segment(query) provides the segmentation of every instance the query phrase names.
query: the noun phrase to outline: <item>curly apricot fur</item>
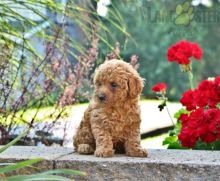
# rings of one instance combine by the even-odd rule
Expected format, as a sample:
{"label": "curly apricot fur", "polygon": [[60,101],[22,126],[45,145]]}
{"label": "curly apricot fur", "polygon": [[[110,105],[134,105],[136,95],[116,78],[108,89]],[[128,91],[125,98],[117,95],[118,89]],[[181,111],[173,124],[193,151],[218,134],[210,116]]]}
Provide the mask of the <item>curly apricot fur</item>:
{"label": "curly apricot fur", "polygon": [[94,81],[95,89],[93,97],[85,113],[80,125],[74,138],[74,145],[78,153],[83,154],[94,154],[99,157],[110,157],[114,155],[114,153],[125,153],[129,156],[140,157],[147,157],[147,151],[140,146],[140,125],[141,121],[140,114],[140,108],[138,103],[143,87],[143,80],[131,65],[121,60],[114,59],[106,62],[99,66],[95,73]]}

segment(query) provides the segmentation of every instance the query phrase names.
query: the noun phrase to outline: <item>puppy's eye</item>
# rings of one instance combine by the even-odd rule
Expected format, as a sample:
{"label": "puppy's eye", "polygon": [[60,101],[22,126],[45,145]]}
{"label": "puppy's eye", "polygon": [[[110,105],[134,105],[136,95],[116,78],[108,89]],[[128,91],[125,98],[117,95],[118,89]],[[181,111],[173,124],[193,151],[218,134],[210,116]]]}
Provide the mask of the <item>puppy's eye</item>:
{"label": "puppy's eye", "polygon": [[117,83],[113,82],[111,83],[111,87],[116,88],[118,86]]}
{"label": "puppy's eye", "polygon": [[101,85],[101,83],[96,83],[96,86],[100,87]]}

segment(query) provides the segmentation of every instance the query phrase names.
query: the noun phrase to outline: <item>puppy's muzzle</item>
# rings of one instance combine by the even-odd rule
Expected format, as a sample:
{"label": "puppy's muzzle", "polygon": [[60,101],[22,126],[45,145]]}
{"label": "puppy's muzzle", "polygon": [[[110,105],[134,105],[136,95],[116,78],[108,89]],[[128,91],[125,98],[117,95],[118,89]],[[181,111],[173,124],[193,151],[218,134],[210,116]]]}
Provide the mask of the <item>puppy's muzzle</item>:
{"label": "puppy's muzzle", "polygon": [[106,95],[105,94],[102,94],[98,95],[99,100],[101,101],[105,101],[106,99]]}

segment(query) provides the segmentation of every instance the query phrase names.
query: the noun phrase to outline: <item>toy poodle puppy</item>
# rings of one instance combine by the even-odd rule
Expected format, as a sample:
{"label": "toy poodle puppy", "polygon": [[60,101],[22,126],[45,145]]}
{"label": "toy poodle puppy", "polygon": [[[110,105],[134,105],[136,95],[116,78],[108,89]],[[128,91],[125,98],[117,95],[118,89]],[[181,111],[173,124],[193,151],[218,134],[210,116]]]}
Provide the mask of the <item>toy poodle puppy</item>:
{"label": "toy poodle puppy", "polygon": [[119,153],[124,153],[129,156],[136,157],[147,157],[147,151],[140,146],[140,124],[141,120],[140,115],[140,108],[138,104],[139,98],[143,88],[143,80],[136,71],[130,64],[120,60],[113,59],[104,63],[96,70],[94,78],[95,89],[93,97],[86,111],[74,138],[74,144],[76,151],[80,154],[94,154],[99,157],[109,157],[113,156],[114,152]]}

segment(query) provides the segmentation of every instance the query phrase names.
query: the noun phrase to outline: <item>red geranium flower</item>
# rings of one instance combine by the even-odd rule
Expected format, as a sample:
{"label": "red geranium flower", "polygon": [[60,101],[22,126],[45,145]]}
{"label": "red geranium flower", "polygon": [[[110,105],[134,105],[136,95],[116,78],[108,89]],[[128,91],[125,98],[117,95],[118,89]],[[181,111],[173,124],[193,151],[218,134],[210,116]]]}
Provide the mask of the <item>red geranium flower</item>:
{"label": "red geranium flower", "polygon": [[160,93],[166,92],[167,85],[165,83],[159,82],[157,84],[152,87],[152,91],[157,92],[162,92]]}
{"label": "red geranium flower", "polygon": [[202,50],[197,43],[192,43],[192,55],[196,60],[200,60],[202,57],[202,52],[203,54]]}
{"label": "red geranium flower", "polygon": [[168,61],[172,62],[175,61],[179,64],[181,64],[186,65],[190,63],[190,58],[193,57],[197,60],[200,60],[202,57],[202,50],[197,43],[193,43],[185,40],[182,40],[180,41],[168,48],[167,57]]}
{"label": "red geranium flower", "polygon": [[181,142],[181,144],[185,147],[193,148],[198,140],[202,140],[203,142],[210,143],[218,139],[218,131],[220,131],[219,122],[220,124],[220,110],[218,109],[213,109],[205,110],[201,108],[195,109],[197,110],[192,111],[188,117],[185,114],[181,115],[180,120],[181,122],[182,120],[182,126],[181,131],[178,137]]}
{"label": "red geranium flower", "polygon": [[182,123],[181,131],[178,137],[182,145],[182,146],[192,148],[194,147],[197,141],[201,141],[207,143],[211,143],[217,140],[220,140],[220,111],[219,107],[220,99],[220,78],[219,76],[214,79],[205,80],[200,83],[197,88],[193,90],[189,90],[184,93],[180,101],[185,108],[189,111],[189,114],[181,114],[179,119]]}
{"label": "red geranium flower", "polygon": [[200,83],[197,88],[193,90],[189,90],[185,92],[180,100],[180,101],[184,107],[185,106],[188,111],[191,111],[197,108],[216,108],[217,104],[220,103],[220,78],[218,77],[217,77],[213,80],[205,80]]}
{"label": "red geranium flower", "polygon": [[197,105],[196,104],[195,97],[196,93],[195,89],[193,92],[193,90],[189,90],[185,92],[184,91],[182,98],[180,99],[180,103],[184,106],[186,106],[186,108],[189,112],[190,111],[196,108]]}

